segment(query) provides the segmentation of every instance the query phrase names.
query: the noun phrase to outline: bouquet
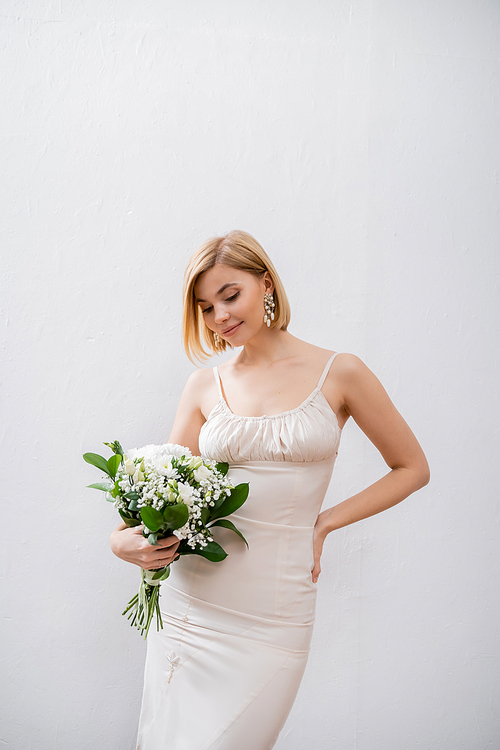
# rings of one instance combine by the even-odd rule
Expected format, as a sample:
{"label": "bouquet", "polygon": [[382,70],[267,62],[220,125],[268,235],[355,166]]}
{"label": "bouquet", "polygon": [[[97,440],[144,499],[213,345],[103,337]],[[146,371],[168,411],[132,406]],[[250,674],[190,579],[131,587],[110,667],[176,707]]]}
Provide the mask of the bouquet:
{"label": "bouquet", "polygon": [[[193,554],[200,555],[212,562],[222,561],[227,555],[223,548],[212,538],[211,529],[217,525],[232,530],[248,545],[242,534],[226,517],[238,509],[247,499],[249,488],[248,482],[233,486],[227,476],[228,464],[213,462],[191,454],[188,448],[176,444],[150,445],[124,452],[119,442],[105,443],[114,454],[108,459],[94,453],[85,453],[83,457],[85,461],[95,466],[107,475],[106,480],[88,486],[105,492],[106,500],[113,502],[124,522],[130,527],[142,525],[142,532],[150,544],[156,545],[159,539],[174,535],[181,541],[177,549],[179,555]],[[141,570],[142,577],[138,593],[131,599],[123,613],[146,639],[155,613],[158,631],[163,626],[159,605],[159,585],[170,575],[170,564],[158,570]]]}

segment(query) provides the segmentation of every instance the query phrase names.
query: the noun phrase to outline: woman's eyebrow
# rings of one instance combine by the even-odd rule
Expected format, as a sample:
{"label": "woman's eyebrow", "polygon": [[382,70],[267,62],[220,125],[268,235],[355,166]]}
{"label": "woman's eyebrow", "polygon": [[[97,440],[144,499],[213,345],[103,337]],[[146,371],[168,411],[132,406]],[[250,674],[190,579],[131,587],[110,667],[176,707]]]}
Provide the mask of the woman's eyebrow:
{"label": "woman's eyebrow", "polygon": [[[238,282],[228,282],[221,287],[216,294],[216,296],[218,296],[222,294],[222,293],[227,287],[238,284]],[[203,302],[207,301],[206,300],[198,298],[196,300],[197,303]]]}

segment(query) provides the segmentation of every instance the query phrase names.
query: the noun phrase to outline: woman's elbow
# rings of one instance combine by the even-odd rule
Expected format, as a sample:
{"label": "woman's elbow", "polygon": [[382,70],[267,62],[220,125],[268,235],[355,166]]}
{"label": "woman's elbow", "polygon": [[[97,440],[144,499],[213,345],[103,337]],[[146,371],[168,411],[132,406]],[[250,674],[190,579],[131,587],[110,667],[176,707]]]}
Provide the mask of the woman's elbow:
{"label": "woman's elbow", "polygon": [[428,484],[430,480],[430,468],[425,457],[423,463],[415,469],[416,479],[417,485],[417,489],[421,488]]}

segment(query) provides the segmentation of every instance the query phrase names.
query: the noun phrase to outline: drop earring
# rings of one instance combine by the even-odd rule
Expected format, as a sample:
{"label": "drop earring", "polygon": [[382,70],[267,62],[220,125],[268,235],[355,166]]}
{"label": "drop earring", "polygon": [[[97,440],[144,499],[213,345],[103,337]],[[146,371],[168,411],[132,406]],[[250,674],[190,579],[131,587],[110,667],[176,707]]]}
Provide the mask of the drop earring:
{"label": "drop earring", "polygon": [[271,320],[275,320],[274,319],[275,302],[273,296],[269,293],[264,294],[264,310],[265,308],[264,321],[268,327],[271,325]]}
{"label": "drop earring", "polygon": [[221,340],[219,336],[218,333],[214,332],[214,339],[216,347],[220,346]]}

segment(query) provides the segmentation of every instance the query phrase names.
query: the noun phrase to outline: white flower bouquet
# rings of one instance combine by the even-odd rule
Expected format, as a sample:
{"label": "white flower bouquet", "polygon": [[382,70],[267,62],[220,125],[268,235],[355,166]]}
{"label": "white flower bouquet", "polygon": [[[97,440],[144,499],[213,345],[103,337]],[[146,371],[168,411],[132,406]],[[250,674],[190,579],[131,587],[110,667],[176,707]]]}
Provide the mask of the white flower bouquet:
{"label": "white flower bouquet", "polygon": [[[114,453],[108,460],[96,453],[84,453],[84,460],[107,474],[106,480],[88,486],[105,492],[106,500],[113,502],[124,522],[129,526],[142,526],[142,532],[150,544],[156,545],[158,540],[174,534],[180,541],[177,551],[178,555],[197,554],[213,562],[222,561],[228,554],[211,536],[211,527],[220,526],[233,530],[248,545],[242,534],[226,517],[238,509],[247,499],[249,488],[248,482],[233,486],[227,476],[228,464],[210,461],[192,455],[188,448],[174,444],[152,445],[124,452],[119,442],[105,443]],[[133,597],[124,612],[146,639],[154,613],[156,614],[157,630],[163,627],[159,604],[160,583],[170,575],[170,564],[158,570],[142,570],[142,578],[138,593]]]}

